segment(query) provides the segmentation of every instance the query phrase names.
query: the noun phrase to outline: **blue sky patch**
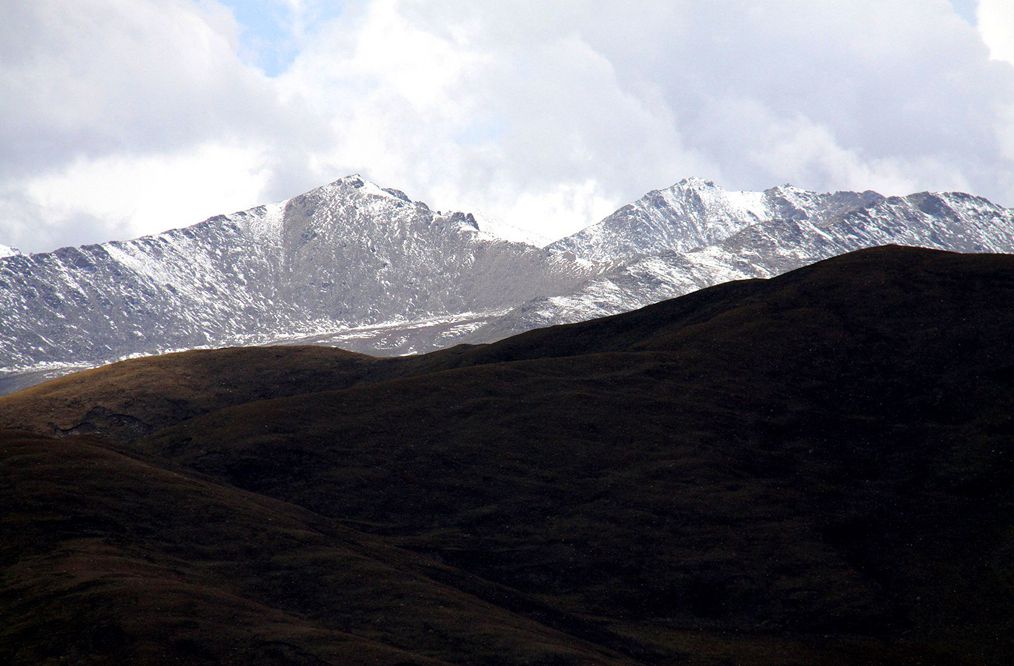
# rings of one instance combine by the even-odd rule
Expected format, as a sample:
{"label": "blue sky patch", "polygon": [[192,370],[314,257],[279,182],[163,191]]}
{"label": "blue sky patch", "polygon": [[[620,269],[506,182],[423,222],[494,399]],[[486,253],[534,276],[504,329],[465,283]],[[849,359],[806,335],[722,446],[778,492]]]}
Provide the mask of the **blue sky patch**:
{"label": "blue sky patch", "polygon": [[241,55],[248,61],[259,67],[270,76],[275,76],[285,71],[299,53],[298,35],[294,33],[297,21],[302,19],[304,33],[312,34],[320,24],[337,17],[342,13],[344,3],[340,0],[307,0],[303,3],[302,16],[298,18],[290,4],[281,0],[220,0],[222,4],[231,10],[241,28]]}

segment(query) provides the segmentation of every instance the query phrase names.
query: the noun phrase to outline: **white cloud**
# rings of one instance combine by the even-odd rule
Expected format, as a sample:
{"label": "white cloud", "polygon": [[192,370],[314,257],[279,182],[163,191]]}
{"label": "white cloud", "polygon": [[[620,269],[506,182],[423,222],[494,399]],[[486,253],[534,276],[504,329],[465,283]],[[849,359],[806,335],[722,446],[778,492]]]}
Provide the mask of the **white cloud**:
{"label": "white cloud", "polygon": [[[491,218],[491,223],[481,228],[490,230],[504,238],[546,244],[563,235],[578,231],[588,224],[588,220],[599,220],[614,211],[616,207],[615,198],[605,193],[599,183],[591,179],[583,181],[548,183],[525,193],[503,192],[487,198],[496,213],[487,213],[485,208],[477,208],[481,220],[485,217]],[[526,222],[523,228],[513,222],[519,220]]]}
{"label": "white cloud", "polygon": [[983,40],[989,48],[991,58],[1014,64],[1014,4],[1007,0],[979,0],[976,17],[979,30],[982,35]]}
{"label": "white cloud", "polygon": [[227,12],[200,11],[189,3],[164,1],[122,3],[102,0],[82,0],[72,3],[38,0],[28,3],[4,3],[0,23],[0,86],[4,102],[0,109],[0,142],[3,146],[2,172],[44,169],[79,157],[164,150],[175,151],[204,142],[209,135],[246,135],[264,122],[261,110],[270,110],[274,100],[260,72],[241,65],[235,55],[234,27]]}
{"label": "white cloud", "polygon": [[259,201],[267,179],[263,151],[247,146],[207,144],[180,153],[143,156],[111,156],[94,159],[81,159],[60,170],[22,182],[0,193],[0,217],[12,242],[29,247],[42,241],[52,247],[134,237],[180,225],[181,219],[193,223],[210,216],[209,211],[230,212],[251,207]]}
{"label": "white cloud", "polygon": [[[285,71],[269,77],[242,58],[244,27],[216,0],[40,1],[2,4],[0,19],[0,242],[38,249],[83,236],[70,226],[84,222],[88,234],[134,233],[187,224],[230,208],[289,196],[344,174],[357,171],[444,209],[479,210],[505,223],[551,237],[575,230],[648,190],[693,174],[733,188],[759,188],[787,182],[817,189],[878,189],[890,194],[923,189],[966,189],[1014,205],[1014,69],[1001,60],[1010,44],[1010,2],[983,0],[978,7],[978,32],[944,0],[855,0],[851,2],[651,1],[629,4],[588,0],[510,3],[404,0],[345,3],[340,14],[325,14],[317,1],[275,0],[289,22],[278,35],[298,50]],[[117,178],[131,177],[131,197],[117,198]]]}

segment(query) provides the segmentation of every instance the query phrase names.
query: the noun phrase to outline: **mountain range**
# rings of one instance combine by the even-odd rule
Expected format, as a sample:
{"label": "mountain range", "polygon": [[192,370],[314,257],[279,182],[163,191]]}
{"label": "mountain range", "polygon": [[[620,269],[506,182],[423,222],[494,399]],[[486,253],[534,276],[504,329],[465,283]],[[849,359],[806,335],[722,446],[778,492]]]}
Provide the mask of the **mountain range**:
{"label": "mountain range", "polygon": [[[408,357],[378,358],[320,346],[282,346],[203,350],[133,359],[53,380],[0,399],[0,659],[4,663],[495,664],[1006,664],[1014,650],[1014,345],[1014,258],[889,246],[849,253],[771,279],[733,281],[612,317],[530,331],[489,345],[463,346]],[[924,198],[879,202],[907,212]]]}
{"label": "mountain range", "polygon": [[1014,252],[1014,212],[979,197],[958,193],[924,193],[888,198],[872,192],[815,193],[784,185],[760,192],[729,192],[708,181],[690,178],[648,194],[581,232],[542,247],[502,240],[485,231],[470,213],[436,211],[395,189],[382,188],[358,176],[349,176],[281,203],[262,206],[152,236],[26,255],[12,251],[0,260],[0,392],[29,384],[55,373],[136,355],[192,348],[287,342],[325,343],[374,354],[395,355],[425,352],[458,344],[491,342],[533,328],[618,313],[733,279],[767,277],[858,248],[894,243],[970,252]]}

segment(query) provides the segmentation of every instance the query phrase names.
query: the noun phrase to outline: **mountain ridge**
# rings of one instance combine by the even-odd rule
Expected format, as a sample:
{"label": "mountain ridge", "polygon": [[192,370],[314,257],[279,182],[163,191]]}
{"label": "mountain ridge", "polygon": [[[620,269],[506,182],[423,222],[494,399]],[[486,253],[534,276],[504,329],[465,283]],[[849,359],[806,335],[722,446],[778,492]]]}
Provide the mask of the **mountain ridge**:
{"label": "mountain ridge", "polygon": [[[794,214],[742,225],[719,241],[685,250],[647,251],[591,279],[571,294],[533,299],[477,330],[463,341],[474,342],[496,339],[534,328],[614,314],[730,280],[771,277],[819,260],[863,248],[891,243],[965,252],[1014,252],[1014,212],[977,197],[961,193],[918,193],[904,197],[884,197],[873,192],[818,194],[792,189],[797,203],[793,204]],[[622,257],[637,240],[640,223],[625,224],[635,207],[628,206],[593,229],[590,254],[602,258],[601,247],[616,247]],[[810,205],[821,197],[831,201],[808,211],[797,202],[809,199]],[[620,227],[611,231],[616,238],[603,242],[601,237],[611,224]],[[783,187],[753,194],[780,196],[788,190]],[[651,194],[639,201],[642,208],[659,199]]]}
{"label": "mountain ridge", "polygon": [[136,355],[185,349],[274,342],[328,344],[379,355],[420,353],[461,343],[484,343],[532,328],[614,314],[728,280],[772,276],[816,260],[873,245],[899,243],[966,251],[1014,251],[1014,213],[979,197],[957,193],[923,193],[887,198],[873,192],[816,193],[785,185],[758,192],[728,192],[711,182],[692,177],[648,194],[584,230],[541,248],[494,238],[471,213],[435,211],[397,190],[351,175],[284,201],[212,218],[191,226],[137,239],[0,258],[0,392],[53,373]]}
{"label": "mountain ridge", "polygon": [[44,363],[107,361],[122,355],[207,345],[240,344],[385,322],[501,308],[526,297],[564,288],[592,270],[575,262],[565,262],[527,245],[493,239],[480,233],[473,217],[464,213],[442,213],[352,175],[280,203],[209,219],[192,226],[142,238],[0,260],[0,311],[5,325],[0,332],[0,368],[27,368]]}

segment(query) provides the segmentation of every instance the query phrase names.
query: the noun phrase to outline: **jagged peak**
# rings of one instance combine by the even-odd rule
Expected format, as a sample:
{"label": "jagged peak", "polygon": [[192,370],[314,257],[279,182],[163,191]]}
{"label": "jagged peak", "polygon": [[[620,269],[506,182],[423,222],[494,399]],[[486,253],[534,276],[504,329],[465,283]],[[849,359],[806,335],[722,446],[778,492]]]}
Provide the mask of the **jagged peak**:
{"label": "jagged peak", "polygon": [[933,197],[945,201],[950,204],[973,202],[979,205],[1004,210],[1011,210],[980,195],[977,195],[962,191],[929,191],[912,194],[905,198],[911,199],[913,197]]}
{"label": "jagged peak", "polygon": [[656,190],[656,192],[666,191],[673,192],[681,191],[697,193],[706,192],[712,195],[720,195],[724,194],[729,196],[744,195],[759,196],[763,194],[774,195],[786,195],[795,196],[817,194],[810,190],[786,183],[763,190],[736,190],[724,188],[712,180],[694,176],[688,176],[678,181],[671,186],[662,190]]}
{"label": "jagged peak", "polygon": [[384,192],[388,193],[396,198],[408,203],[413,203],[412,199],[406,195],[403,191],[393,188],[382,188]]}
{"label": "jagged peak", "polygon": [[709,189],[723,189],[713,181],[695,176],[689,176],[683,178],[675,183],[671,186],[665,189],[671,190],[684,189],[694,190]]}
{"label": "jagged peak", "polygon": [[790,183],[785,183],[765,190],[765,192],[778,194],[778,193],[801,194],[805,193],[806,194],[812,193],[812,191],[793,185]]}
{"label": "jagged peak", "polygon": [[396,200],[406,203],[416,203],[401,190],[383,187],[357,173],[353,173],[333,181],[318,190],[331,191],[336,190],[347,191],[351,190],[363,195],[374,196]]}
{"label": "jagged peak", "polygon": [[958,191],[922,191],[899,197],[889,197],[885,199],[888,204],[894,206],[913,206],[925,213],[931,215],[938,215],[948,213],[952,215],[960,215],[964,211],[990,211],[995,214],[1009,214],[1013,211],[995,203],[984,197]]}

